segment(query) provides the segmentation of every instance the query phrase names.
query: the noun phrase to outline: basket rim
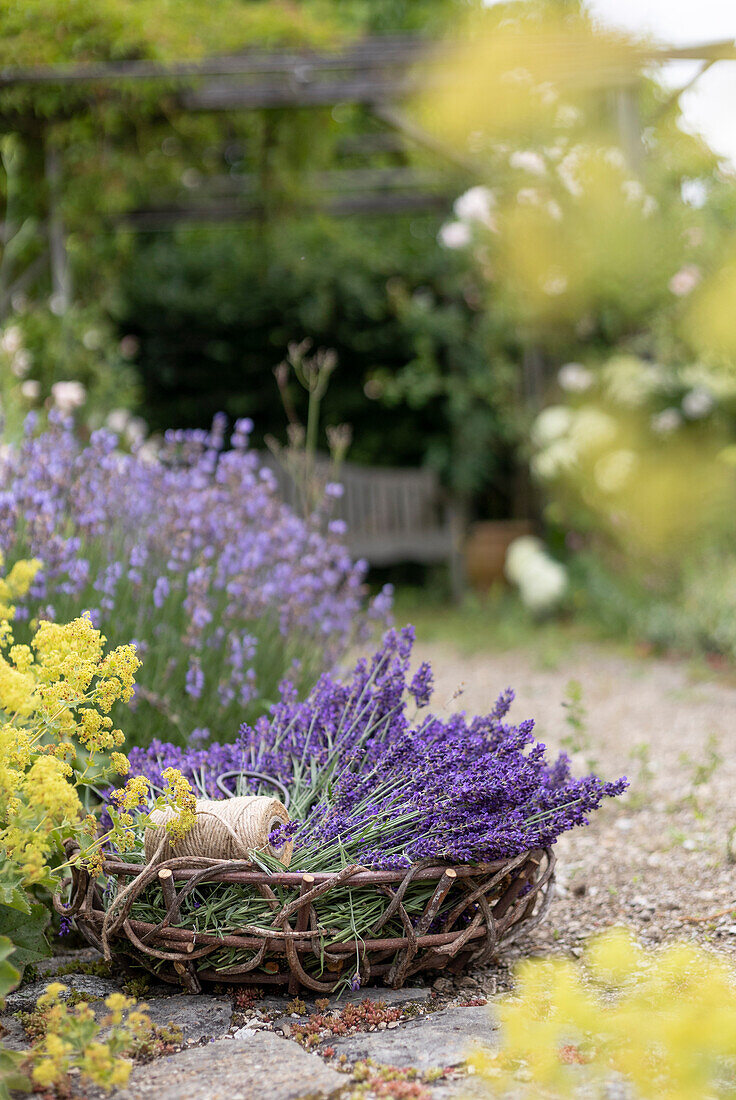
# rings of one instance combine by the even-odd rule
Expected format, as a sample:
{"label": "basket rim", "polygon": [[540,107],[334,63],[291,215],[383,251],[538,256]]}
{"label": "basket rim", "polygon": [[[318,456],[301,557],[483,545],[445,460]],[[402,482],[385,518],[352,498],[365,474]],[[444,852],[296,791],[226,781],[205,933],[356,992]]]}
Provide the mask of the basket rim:
{"label": "basket rim", "polygon": [[[120,907],[107,906],[97,883],[83,867],[71,867],[72,896],[68,904],[55,894],[54,907],[65,916],[74,916],[86,939],[111,959],[110,938],[122,938],[139,962],[151,970],[153,960],[162,960],[169,970],[156,963],[155,972],[168,981],[177,981],[194,994],[201,991],[201,980],[286,984],[293,995],[301,987],[326,993],[335,990],[345,956],[357,952],[361,976],[384,975],[386,983],[397,988],[410,976],[423,970],[490,960],[502,940],[514,940],[522,926],[533,927],[542,919],[551,901],[556,859],[551,847],[532,849],[514,857],[483,864],[443,864],[429,858],[404,868],[380,871],[352,864],[338,872],[266,872],[248,862],[181,857],[143,866],[109,858],[101,869],[121,882],[132,879],[122,888]],[[224,934],[176,927],[180,903],[201,882],[252,885],[274,908],[271,926],[247,925]],[[387,899],[386,909],[363,939],[333,942],[328,930],[320,926],[314,903],[334,887],[375,889]],[[130,911],[136,895],[159,876],[167,908],[166,916],[157,926],[136,920]],[[410,883],[425,880],[435,885],[419,919],[406,913],[402,899]],[[199,969],[202,959],[225,946],[256,953],[251,958],[222,967]],[[307,962],[313,955],[338,972],[326,982],[308,971]],[[453,888],[460,894],[438,928],[431,926]],[[404,932],[381,937],[380,931],[391,916],[399,917]],[[286,969],[260,973],[270,955],[286,959]],[[291,888],[292,899],[281,903],[271,887],[281,884]],[[174,886],[175,878],[183,882],[179,891]]]}
{"label": "basket rim", "polygon": [[[458,878],[474,878],[493,874],[522,859],[541,862],[545,849],[535,848],[519,853],[515,856],[484,863],[440,863],[433,861],[417,861],[405,867],[390,869],[373,869],[359,866],[348,879],[344,879],[345,868],[335,871],[295,871],[269,872],[258,869],[230,871],[225,870],[234,861],[211,859],[200,857],[177,857],[156,863],[156,869],[170,869],[175,879],[188,880],[208,868],[217,873],[221,881],[245,885],[261,884],[300,887],[307,880],[316,886],[338,880],[346,885],[355,886],[401,883],[410,871],[412,881],[431,881],[441,878],[449,870]],[[102,872],[118,877],[137,877],[147,865],[126,863],[115,858],[103,861]]]}

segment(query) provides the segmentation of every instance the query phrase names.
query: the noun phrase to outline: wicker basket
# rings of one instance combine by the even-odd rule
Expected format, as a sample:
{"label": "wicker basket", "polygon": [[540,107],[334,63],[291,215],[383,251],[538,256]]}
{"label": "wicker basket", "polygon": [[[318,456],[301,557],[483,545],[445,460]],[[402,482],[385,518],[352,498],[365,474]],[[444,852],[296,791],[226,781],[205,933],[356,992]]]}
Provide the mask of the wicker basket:
{"label": "wicker basket", "polygon": [[[82,867],[73,867],[69,902],[58,895],[53,900],[58,913],[73,918],[90,944],[102,950],[105,937],[111,950],[155,972],[158,977],[198,993],[206,981],[287,987],[292,996],[302,989],[328,994],[345,981],[340,972],[359,958],[361,985],[378,980],[397,989],[420,971],[457,973],[467,966],[492,960],[502,942],[508,942],[543,919],[551,900],[555,857],[550,849],[526,852],[512,859],[480,865],[449,866],[426,860],[405,870],[371,870],[353,865],[337,873],[263,873],[248,863],[179,857],[141,871],[141,866],[110,859],[104,865],[104,874],[117,878],[119,891],[132,886],[114,912],[107,914],[99,886]],[[177,926],[181,901],[202,882],[236,884],[267,899],[274,913],[270,927],[248,926],[226,936],[199,933]],[[335,887],[381,895],[386,905],[365,939],[334,942],[319,925],[313,902]],[[140,922],[129,916],[136,896],[158,878],[168,911],[159,925]],[[411,883],[435,884],[423,913],[411,920],[401,901]],[[242,950],[245,961],[222,968],[208,967],[207,958],[224,947]],[[381,939],[380,931],[388,921],[399,918],[405,934]],[[293,896],[285,904],[274,895],[273,886],[286,888]]]}

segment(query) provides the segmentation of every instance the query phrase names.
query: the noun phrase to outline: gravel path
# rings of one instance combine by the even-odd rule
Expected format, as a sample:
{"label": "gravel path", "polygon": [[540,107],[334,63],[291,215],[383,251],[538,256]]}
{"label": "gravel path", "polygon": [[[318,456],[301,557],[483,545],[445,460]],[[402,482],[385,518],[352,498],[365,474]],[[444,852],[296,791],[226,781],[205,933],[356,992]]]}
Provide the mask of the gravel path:
{"label": "gravel path", "polygon": [[[417,646],[417,659],[430,659],[436,674],[436,702],[448,700],[461,685],[464,694],[449,705],[475,713],[486,710],[503,687],[512,686],[516,692],[512,718],[535,718],[537,736],[557,751],[573,736],[563,704],[570,679],[579,681],[587,714],[584,735],[577,735],[579,752],[572,753],[577,770],[589,770],[590,762],[606,779],[626,774],[632,783],[629,792],[597,813],[587,829],[579,829],[558,841],[558,889],[546,922],[520,941],[517,953],[580,953],[580,943],[592,932],[625,921],[650,945],[675,938],[696,938],[736,957],[736,865],[729,860],[729,832],[736,824],[736,688],[719,675],[700,679],[687,664],[673,660],[625,657],[603,647],[579,645],[542,658],[527,650],[465,655],[443,644]],[[733,904],[735,912],[695,922],[687,918],[709,917]]]}

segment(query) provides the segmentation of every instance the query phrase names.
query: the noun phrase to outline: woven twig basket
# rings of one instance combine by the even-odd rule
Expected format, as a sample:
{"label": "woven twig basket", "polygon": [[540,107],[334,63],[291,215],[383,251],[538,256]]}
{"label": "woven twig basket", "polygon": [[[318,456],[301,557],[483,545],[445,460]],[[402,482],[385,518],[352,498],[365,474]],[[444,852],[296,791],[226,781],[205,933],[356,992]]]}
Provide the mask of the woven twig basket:
{"label": "woven twig basket", "polygon": [[[120,890],[136,881],[108,928],[111,947],[155,972],[158,977],[198,993],[206,981],[287,987],[292,996],[302,989],[328,994],[341,984],[341,972],[359,959],[361,985],[378,980],[397,989],[418,972],[459,971],[470,965],[491,961],[502,942],[508,943],[543,919],[552,897],[555,857],[550,849],[540,849],[506,860],[480,865],[442,865],[436,861],[419,862],[404,870],[372,870],[353,865],[337,873],[265,873],[244,862],[179,857],[153,866],[141,875],[141,867],[113,859],[104,862],[104,873],[117,879]],[[180,902],[203,882],[235,884],[268,900],[274,913],[270,927],[246,925],[236,933],[220,936],[178,927]],[[314,901],[335,887],[381,895],[386,905],[365,939],[334,942],[318,922]],[[67,902],[58,894],[53,901],[60,915],[74,917],[81,932],[93,946],[102,949],[101,933],[106,912],[99,886],[82,867],[74,867],[64,890],[72,888]],[[129,917],[135,897],[157,878],[167,906],[166,918],[156,926]],[[410,883],[436,883],[422,915],[410,919],[402,902]],[[242,949],[244,961],[224,968],[207,967],[207,957],[224,947]],[[404,935],[381,939],[381,928],[394,917],[399,918]],[[285,903],[277,898],[272,887],[286,888],[292,897]]]}

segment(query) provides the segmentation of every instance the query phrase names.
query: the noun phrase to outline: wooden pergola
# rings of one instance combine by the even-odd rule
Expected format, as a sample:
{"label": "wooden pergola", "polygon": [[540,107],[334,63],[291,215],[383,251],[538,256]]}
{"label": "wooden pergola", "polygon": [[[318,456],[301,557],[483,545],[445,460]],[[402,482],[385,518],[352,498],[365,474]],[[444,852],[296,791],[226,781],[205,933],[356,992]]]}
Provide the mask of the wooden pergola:
{"label": "wooden pergola", "polygon": [[[459,179],[471,182],[482,177],[482,166],[446,147],[409,118],[402,106],[417,89],[420,69],[431,61],[437,45],[416,35],[363,39],[341,51],[287,50],[255,51],[176,64],[136,61],[0,70],[0,89],[21,86],[119,86],[138,81],[161,81],[183,111],[194,113],[337,107],[343,104],[361,104],[382,126],[381,132],[366,136],[365,150],[400,152],[416,145],[436,157],[437,167],[422,170],[407,165],[317,172],[309,176],[309,198],[300,204],[336,215],[365,214],[397,214],[448,209],[457,192]],[[136,231],[163,231],[183,222],[228,222],[258,217],[264,211],[257,177],[241,174],[210,178],[198,197],[135,209],[116,222]],[[55,292],[63,303],[71,301],[71,285],[60,206],[64,170],[53,144],[43,141],[43,125],[17,111],[0,115],[0,127],[7,132],[40,132],[48,196],[46,214],[40,221],[48,242],[44,253],[9,286],[0,289],[0,315],[15,291],[27,286],[47,263]],[[595,84],[611,91],[621,143],[634,167],[643,156],[636,90],[640,74],[615,64],[595,71]],[[641,69],[675,60],[700,61],[698,73],[670,97],[664,109],[718,61],[736,60],[736,44],[728,40],[692,47],[643,49],[640,53]],[[12,228],[6,225],[1,236],[6,245]]]}

